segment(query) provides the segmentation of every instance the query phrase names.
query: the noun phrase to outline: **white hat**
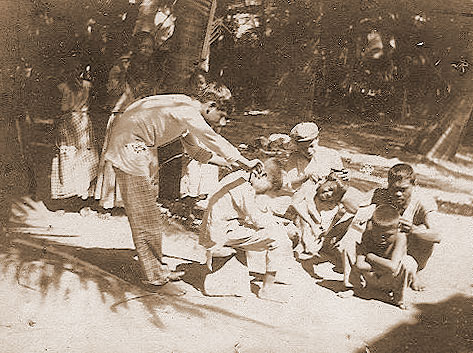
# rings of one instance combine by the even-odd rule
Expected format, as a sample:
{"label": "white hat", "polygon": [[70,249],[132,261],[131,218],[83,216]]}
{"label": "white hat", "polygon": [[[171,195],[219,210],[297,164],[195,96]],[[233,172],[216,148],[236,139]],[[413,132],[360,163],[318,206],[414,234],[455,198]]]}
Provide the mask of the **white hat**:
{"label": "white hat", "polygon": [[313,140],[317,138],[319,134],[319,130],[317,125],[315,123],[311,122],[305,122],[297,124],[293,127],[290,133],[291,137],[296,141],[300,142],[309,141]]}

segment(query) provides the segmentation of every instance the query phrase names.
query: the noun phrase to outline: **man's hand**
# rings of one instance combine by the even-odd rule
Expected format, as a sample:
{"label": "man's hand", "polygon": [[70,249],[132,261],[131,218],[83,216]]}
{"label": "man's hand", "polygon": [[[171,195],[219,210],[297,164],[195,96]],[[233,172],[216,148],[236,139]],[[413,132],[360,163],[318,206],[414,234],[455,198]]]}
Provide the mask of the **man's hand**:
{"label": "man's hand", "polygon": [[254,171],[259,175],[261,175],[263,173],[264,169],[263,163],[258,159],[252,159],[254,160],[250,160],[246,163],[246,167],[247,167],[249,171]]}
{"label": "man's hand", "polygon": [[412,221],[409,220],[403,217],[400,217],[399,224],[399,229],[400,231],[405,233],[409,233],[412,231],[413,227]]}

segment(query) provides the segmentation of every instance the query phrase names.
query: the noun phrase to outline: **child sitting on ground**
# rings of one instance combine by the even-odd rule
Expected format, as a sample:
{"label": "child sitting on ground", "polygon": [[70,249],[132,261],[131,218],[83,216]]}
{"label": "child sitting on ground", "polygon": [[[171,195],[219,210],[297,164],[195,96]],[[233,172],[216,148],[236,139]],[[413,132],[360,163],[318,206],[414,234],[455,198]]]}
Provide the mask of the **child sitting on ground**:
{"label": "child sitting on ground", "polygon": [[394,304],[405,310],[404,297],[405,291],[415,276],[417,269],[417,263],[411,256],[407,255],[407,240],[406,235],[398,230],[400,216],[397,210],[393,207],[389,205],[381,205],[375,209],[365,231],[363,233],[361,243],[358,247],[355,267],[350,274],[353,276],[352,282],[355,287],[374,287],[388,292]]}
{"label": "child sitting on ground", "polygon": [[282,171],[278,161],[273,158],[267,160],[264,164],[264,169],[261,173],[254,169],[249,173],[241,171],[233,172],[222,179],[217,190],[210,198],[208,207],[204,216],[200,238],[200,243],[208,249],[208,257],[210,261],[213,254],[228,255],[234,248],[246,251],[262,251],[266,253],[266,270],[263,280],[263,284],[258,294],[258,298],[281,301],[274,293],[275,280],[277,271],[282,268],[285,258],[291,255],[291,245],[285,230],[270,212],[262,212],[256,202],[256,195],[263,194],[269,191],[279,189],[282,183],[281,179]]}
{"label": "child sitting on ground", "polygon": [[[346,223],[356,212],[360,204],[366,203],[366,197],[362,192],[355,188],[347,186],[338,176],[335,172],[331,172],[326,179],[318,184],[311,180],[306,181],[294,194],[292,198],[292,206],[297,213],[295,222],[300,229],[303,250],[299,257],[315,256],[322,246],[324,238],[334,238],[331,245],[333,247],[346,230],[347,226],[342,230],[338,225],[342,222]],[[337,226],[337,231],[333,232],[335,226]]]}

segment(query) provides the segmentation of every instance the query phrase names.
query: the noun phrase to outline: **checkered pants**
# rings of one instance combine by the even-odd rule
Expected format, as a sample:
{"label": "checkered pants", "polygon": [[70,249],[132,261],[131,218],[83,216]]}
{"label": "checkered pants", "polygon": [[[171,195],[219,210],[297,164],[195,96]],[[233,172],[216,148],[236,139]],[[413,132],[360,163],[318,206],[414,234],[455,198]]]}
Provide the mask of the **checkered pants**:
{"label": "checkered pants", "polygon": [[162,264],[162,236],[165,232],[165,221],[158,208],[156,201],[156,188],[151,184],[151,179],[147,177],[130,175],[114,167],[116,175],[116,179],[119,185],[126,213],[131,227],[133,240],[138,254],[139,260],[147,280],[156,284],[162,284],[167,282],[170,271],[166,264]]}

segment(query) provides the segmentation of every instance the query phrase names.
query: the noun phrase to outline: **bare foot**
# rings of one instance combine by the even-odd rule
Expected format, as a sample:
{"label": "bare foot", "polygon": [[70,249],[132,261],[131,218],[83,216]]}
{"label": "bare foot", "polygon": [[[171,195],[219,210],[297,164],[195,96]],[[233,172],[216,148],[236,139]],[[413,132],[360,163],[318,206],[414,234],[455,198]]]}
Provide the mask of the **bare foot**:
{"label": "bare foot", "polygon": [[348,290],[336,293],[337,297],[345,299],[346,298],[352,297],[354,295],[354,291],[351,289]]}
{"label": "bare foot", "polygon": [[298,259],[302,261],[309,260],[315,257],[317,257],[320,255],[317,253],[308,252],[305,252],[298,254]]}
{"label": "bare foot", "polygon": [[180,281],[185,274],[185,272],[183,271],[172,271],[167,277],[169,281]]}
{"label": "bare foot", "polygon": [[403,302],[400,302],[396,303],[396,306],[400,308],[402,310],[408,310],[408,306]]}
{"label": "bare foot", "polygon": [[416,276],[417,277],[414,277],[410,285],[411,289],[412,289],[415,291],[424,291],[426,288],[425,284]]}

